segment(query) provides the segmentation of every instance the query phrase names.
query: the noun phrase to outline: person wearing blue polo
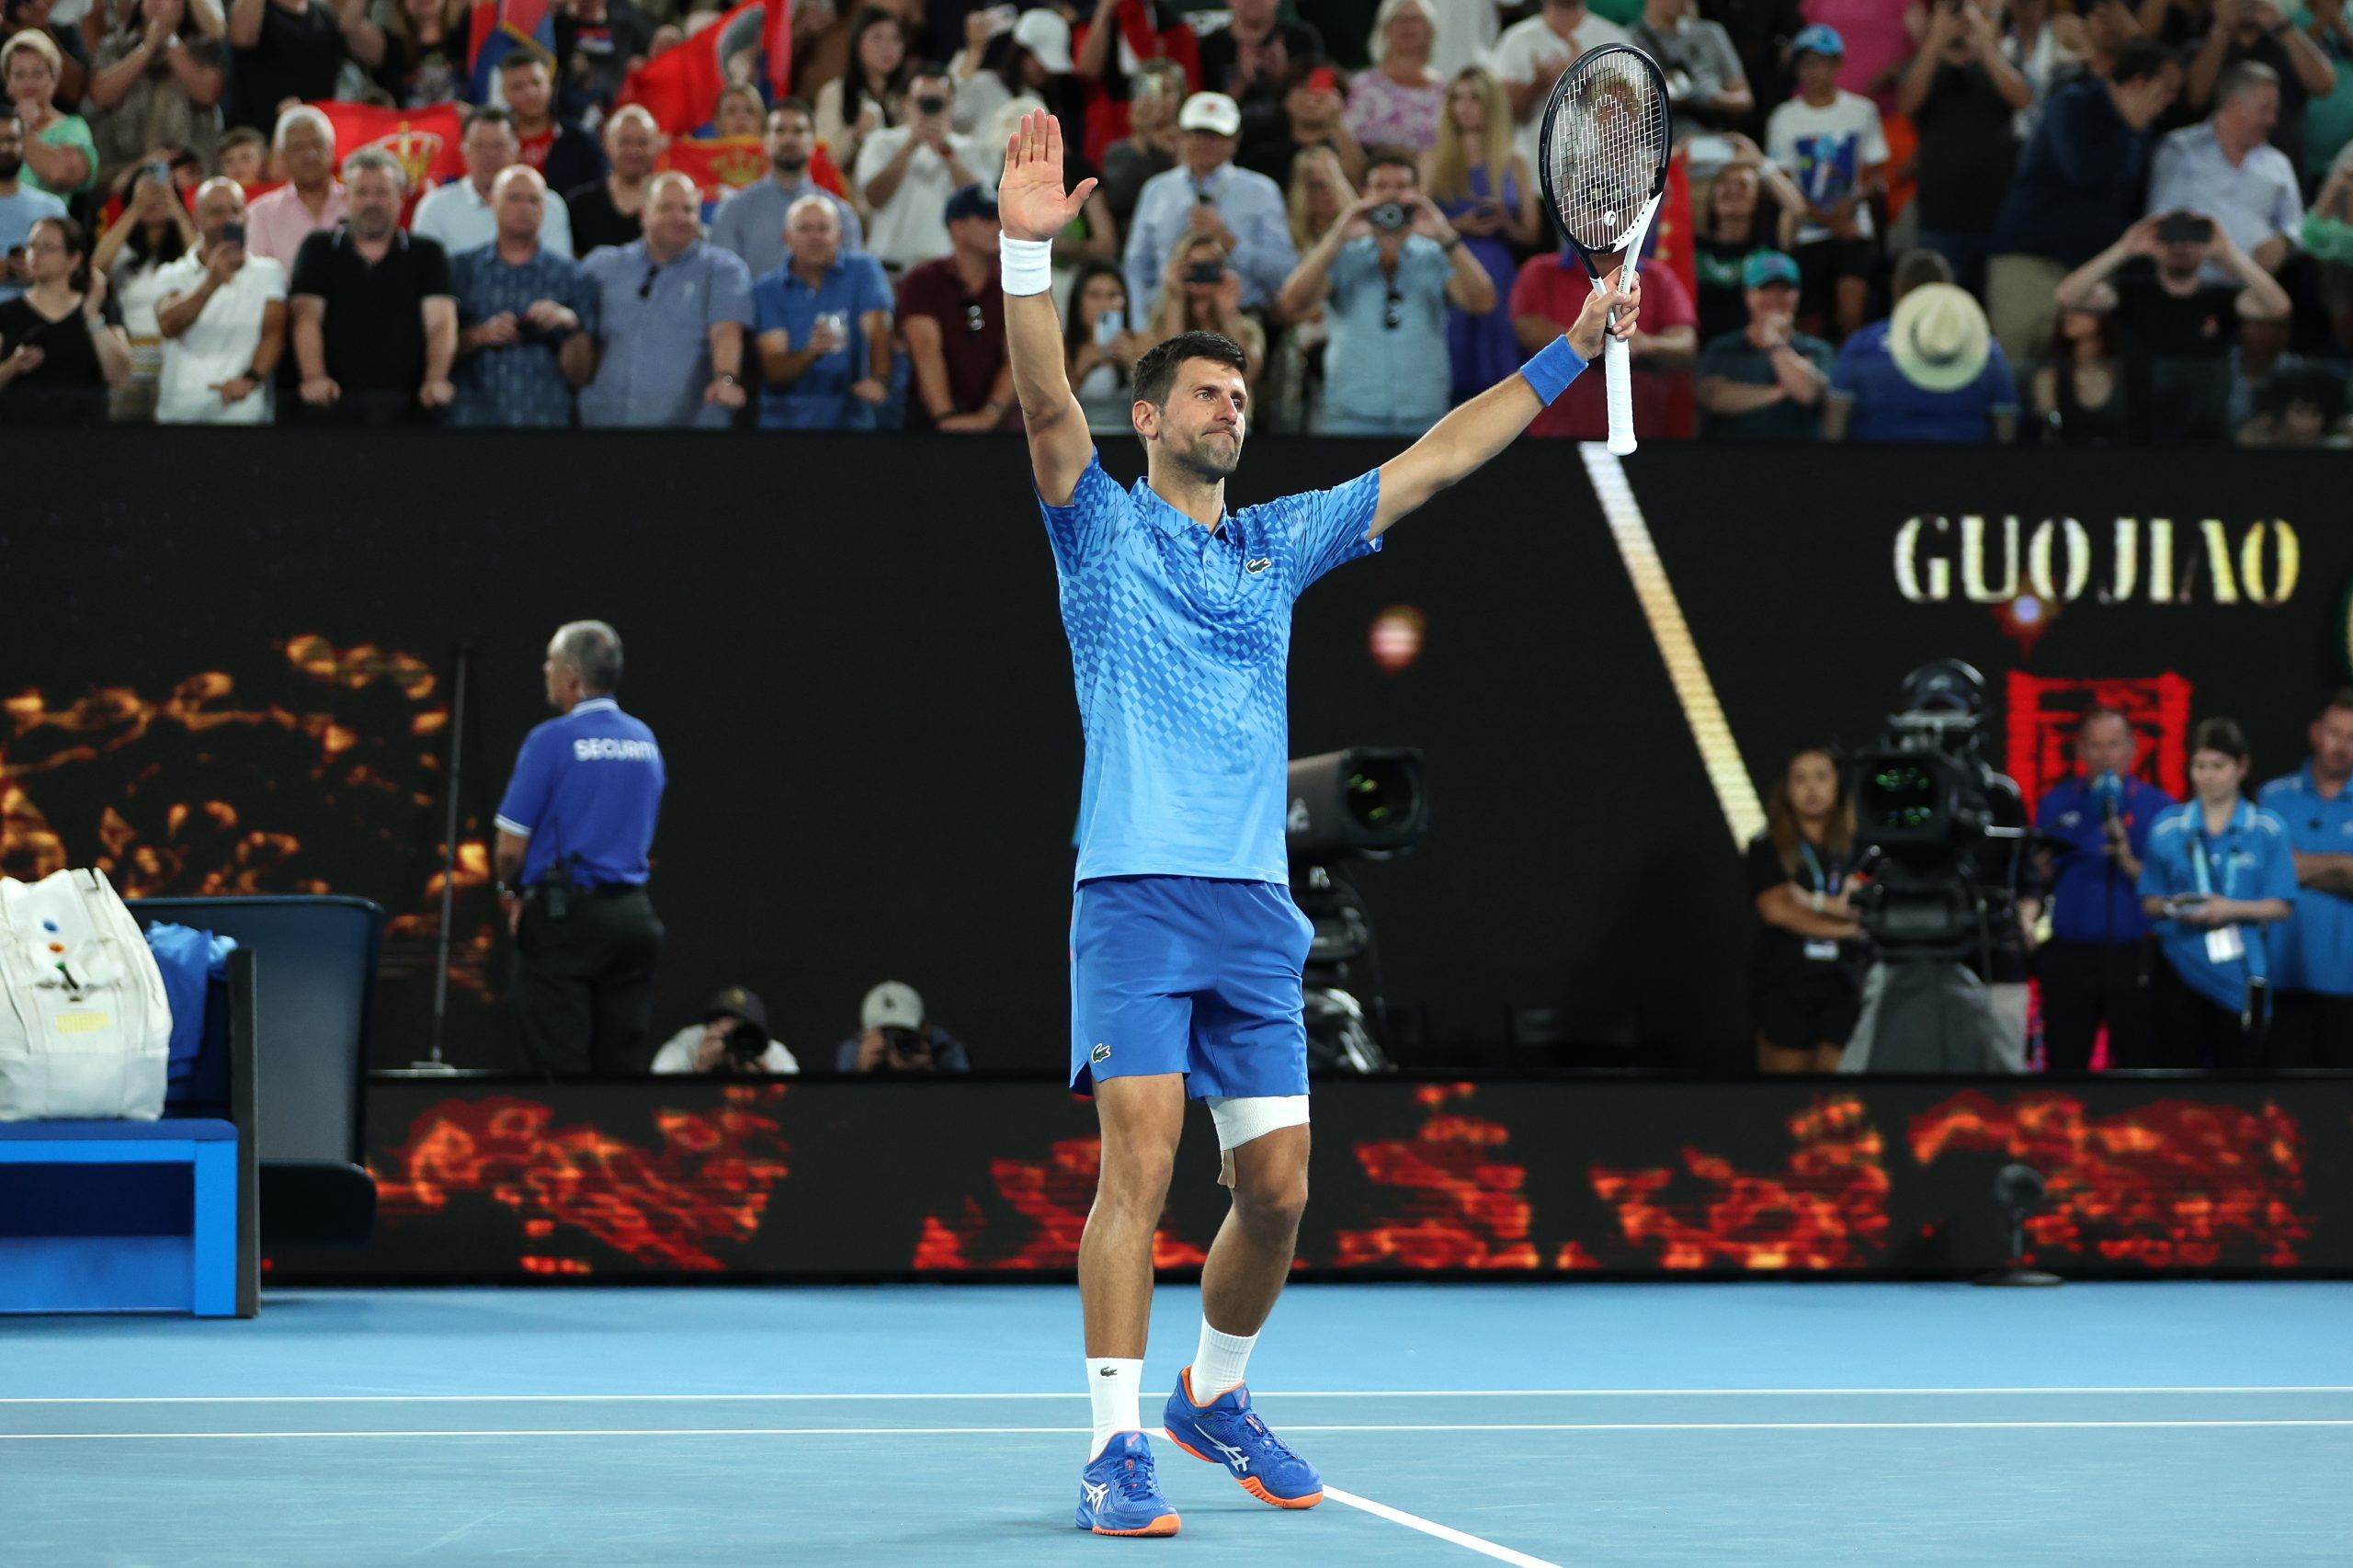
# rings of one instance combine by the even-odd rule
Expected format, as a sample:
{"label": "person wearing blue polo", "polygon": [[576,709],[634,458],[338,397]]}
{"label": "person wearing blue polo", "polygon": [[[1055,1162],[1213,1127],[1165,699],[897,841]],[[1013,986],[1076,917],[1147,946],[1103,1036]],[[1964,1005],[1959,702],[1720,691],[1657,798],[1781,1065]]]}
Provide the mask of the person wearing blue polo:
{"label": "person wearing blue polo", "polygon": [[2302,769],[2263,785],[2257,800],[2285,824],[2294,854],[2298,886],[2294,918],[2279,935],[2271,1061],[2273,1065],[2353,1068],[2353,792],[2346,787],[2353,778],[2353,687],[2336,692],[2309,727],[2310,759]]}
{"label": "person wearing blue polo", "polygon": [[2069,846],[2055,854],[2051,939],[2036,951],[2048,1071],[2083,1071],[2089,1066],[2100,1026],[2108,1028],[2109,1067],[2144,1068],[2152,1063],[2149,926],[2136,892],[2150,832],[2157,815],[2176,803],[2164,790],[2133,776],[2140,748],[2138,733],[2123,712],[2101,706],[2087,712],[2078,724],[2074,750],[2082,773],[2047,792],[2037,808],[2035,827]]}
{"label": "person wearing blue polo", "polygon": [[527,737],[495,817],[494,869],[517,953],[513,999],[523,1053],[533,1067],[557,1074],[640,1074],[650,1070],[652,983],[665,932],[646,892],[650,853],[665,778],[661,751],[649,726],[620,710],[613,695],[622,673],[621,641],[609,624],[587,619],[561,627],[548,646],[543,670],[548,702],[561,716],[539,724]]}
{"label": "person wearing blue polo", "polygon": [[2153,923],[2165,961],[2153,977],[2153,999],[2158,1066],[2246,1068],[2263,1065],[2275,924],[2290,918],[2296,889],[2294,860],[2286,829],[2278,817],[2242,796],[2250,755],[2240,727],[2227,719],[2208,719],[2192,731],[2190,773],[2194,799],[2160,813],[2150,832],[2139,885],[2144,913]]}
{"label": "person wearing blue polo", "polygon": [[891,287],[879,261],[865,253],[843,252],[841,221],[829,196],[801,197],[788,210],[785,233],[788,258],[754,285],[755,328],[763,383],[758,422],[762,429],[873,429],[878,407],[888,400],[892,360]]}
{"label": "person wearing blue polo", "polygon": [[1146,477],[1125,490],[1106,473],[1067,375],[1063,327],[1051,295],[1052,238],[1078,215],[1096,181],[1064,191],[1062,132],[1052,115],[1035,111],[1021,120],[998,189],[1006,334],[1072,657],[1086,746],[1072,923],[1072,1087],[1095,1097],[1101,1133],[1100,1177],[1078,1256],[1093,1432],[1074,1523],[1098,1535],[1164,1536],[1177,1532],[1138,1413],[1151,1304],[1154,1244],[1189,1097],[1208,1101],[1233,1205],[1203,1264],[1199,1347],[1154,1425],[1196,1458],[1219,1461],[1261,1503],[1304,1509],[1324,1497],[1319,1473],[1268,1430],[1245,1388],[1245,1362],[1290,1270],[1306,1189],[1308,1103],[1302,978],[1313,931],[1290,897],[1286,847],[1287,662],[1294,600],[1326,571],[1376,552],[1392,524],[1502,451],[1601,349],[1612,310],[1631,335],[1639,290],[1590,296],[1573,327],[1509,379],[1452,411],[1399,457],[1343,484],[1229,512],[1224,487],[1239,463],[1250,411],[1245,351],[1219,334],[1184,333],[1146,352],[1134,369],[1131,422],[1146,450]]}

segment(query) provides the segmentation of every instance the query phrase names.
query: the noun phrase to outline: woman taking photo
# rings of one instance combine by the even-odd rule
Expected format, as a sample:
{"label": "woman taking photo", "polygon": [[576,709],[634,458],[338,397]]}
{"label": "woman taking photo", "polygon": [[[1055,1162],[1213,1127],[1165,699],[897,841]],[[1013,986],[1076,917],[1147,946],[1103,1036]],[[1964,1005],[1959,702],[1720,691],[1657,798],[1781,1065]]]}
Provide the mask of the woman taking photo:
{"label": "woman taking photo", "polygon": [[1214,235],[1196,233],[1175,245],[1164,275],[1159,306],[1147,335],[1146,349],[1191,330],[1222,334],[1242,347],[1246,358],[1245,385],[1255,394],[1265,360],[1265,336],[1261,327],[1240,309],[1241,278],[1227,266],[1225,247]]}
{"label": "woman taking photo", "polygon": [[1097,434],[1132,434],[1131,380],[1133,367],[1142,351],[1137,334],[1131,329],[1128,297],[1121,267],[1115,262],[1098,259],[1083,263],[1074,278],[1065,322],[1066,363],[1070,383],[1087,416],[1090,432]]}
{"label": "woman taking photo", "polygon": [[900,102],[911,72],[905,25],[891,11],[871,6],[860,12],[852,25],[846,74],[820,87],[814,104],[814,127],[836,169],[853,169],[866,135],[901,123]]}
{"label": "woman taking photo", "polygon": [[99,239],[90,259],[91,270],[106,277],[109,294],[117,303],[131,353],[131,376],[111,399],[116,422],[146,422],[153,415],[162,354],[162,336],[155,311],[165,268],[181,257],[197,241],[196,224],[180,199],[165,166],[157,163],[133,165],[120,214]]}
{"label": "woman taking photo", "polygon": [[0,303],[0,428],[38,425],[97,425],[107,419],[108,388],[122,385],[130,377],[131,351],[103,276],[87,276],[88,244],[83,227],[71,219],[51,217],[37,221],[27,238],[25,259],[30,280],[22,296]]}
{"label": "woman taking photo", "polygon": [[[1512,150],[1512,123],[1504,89],[1495,74],[1481,65],[1461,70],[1448,85],[1435,147],[1424,171],[1423,187],[1505,296],[1518,269],[1518,256],[1552,246],[1538,210],[1538,184],[1524,158]],[[1474,315],[1449,306],[1449,331],[1452,402],[1464,403],[1511,374],[1521,359],[1513,315],[1506,307]]]}
{"label": "woman taking photo", "polygon": [[1761,1073],[1835,1072],[1859,1017],[1864,949],[1852,906],[1855,819],[1842,768],[1828,747],[1808,747],[1792,756],[1769,797],[1767,829],[1751,841],[1746,853],[1747,878],[1761,925],[1752,971],[1752,1011]]}
{"label": "woman taking photo", "polygon": [[2157,1066],[2176,1068],[2259,1067],[2269,1016],[2268,926],[2290,917],[2298,887],[2293,851],[2281,821],[2241,794],[2251,759],[2242,731],[2228,719],[2208,719],[2192,729],[2189,771],[2194,799],[2158,815],[2151,829],[2138,890],[2165,959],[2152,978]]}

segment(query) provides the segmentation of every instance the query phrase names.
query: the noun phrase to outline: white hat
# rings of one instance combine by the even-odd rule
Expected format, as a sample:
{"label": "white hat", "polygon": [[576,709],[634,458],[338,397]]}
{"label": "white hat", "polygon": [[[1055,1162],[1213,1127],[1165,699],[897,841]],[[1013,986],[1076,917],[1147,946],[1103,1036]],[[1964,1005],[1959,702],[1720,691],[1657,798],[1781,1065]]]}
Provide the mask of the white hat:
{"label": "white hat", "polygon": [[1969,292],[1949,283],[1927,283],[1913,288],[1895,304],[1887,339],[1897,369],[1915,386],[1931,392],[1953,392],[1971,384],[1983,370],[1990,356],[1990,329],[1984,309]]}
{"label": "white hat", "polygon": [[1074,68],[1071,48],[1071,29],[1067,21],[1051,8],[1040,7],[1022,12],[1011,31],[1014,41],[1028,51],[1048,72],[1058,75],[1074,74]]}
{"label": "white hat", "polygon": [[861,1006],[861,1030],[870,1030],[887,1028],[918,1028],[926,1019],[923,1004],[917,993],[905,983],[887,981],[873,986],[866,994]]}
{"label": "white hat", "polygon": [[1184,131],[1205,131],[1222,136],[1238,136],[1241,126],[1241,113],[1235,100],[1222,93],[1200,92],[1188,97],[1179,112],[1178,128]]}

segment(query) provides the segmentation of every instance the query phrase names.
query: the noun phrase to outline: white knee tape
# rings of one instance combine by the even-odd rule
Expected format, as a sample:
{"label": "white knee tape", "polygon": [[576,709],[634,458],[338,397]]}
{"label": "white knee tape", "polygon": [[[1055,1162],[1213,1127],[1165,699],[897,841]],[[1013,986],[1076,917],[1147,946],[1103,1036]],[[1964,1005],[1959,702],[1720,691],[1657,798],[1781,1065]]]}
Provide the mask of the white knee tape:
{"label": "white knee tape", "polygon": [[1306,1125],[1310,1120],[1308,1095],[1286,1096],[1209,1096],[1206,1101],[1213,1119],[1221,1150],[1229,1151],[1266,1134],[1288,1127]]}

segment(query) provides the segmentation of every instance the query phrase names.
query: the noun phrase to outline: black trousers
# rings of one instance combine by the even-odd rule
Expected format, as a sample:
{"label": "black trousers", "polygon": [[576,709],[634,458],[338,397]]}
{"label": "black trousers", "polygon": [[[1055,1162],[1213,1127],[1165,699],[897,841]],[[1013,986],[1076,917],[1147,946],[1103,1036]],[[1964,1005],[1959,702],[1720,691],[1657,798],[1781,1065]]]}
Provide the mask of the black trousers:
{"label": "black trousers", "polygon": [[517,1029],[526,1061],[534,1068],[556,1074],[636,1074],[650,1070],[652,985],[665,932],[643,889],[634,888],[608,896],[595,896],[603,890],[573,890],[564,919],[551,919],[539,892],[527,897],[518,928],[513,994]]}
{"label": "black trousers", "polygon": [[2109,1040],[2109,1066],[2141,1069],[2154,1064],[2149,977],[2150,965],[2163,962],[2145,943],[2100,944],[2054,940],[2037,950],[2036,970],[2040,983],[2047,1070],[2081,1072],[2089,1066],[2099,1026],[2105,1021]]}
{"label": "black trousers", "polygon": [[2270,1041],[2270,1062],[2276,1066],[2353,1069],[2353,997],[2305,992],[2283,992],[2277,996]]}
{"label": "black trousers", "polygon": [[2259,1021],[2252,1031],[2245,1026],[2240,1010],[2222,1006],[2191,989],[2160,955],[2154,968],[2151,989],[2155,1028],[2156,1067],[2175,1069],[2246,1069],[2264,1066],[2264,1031]]}

